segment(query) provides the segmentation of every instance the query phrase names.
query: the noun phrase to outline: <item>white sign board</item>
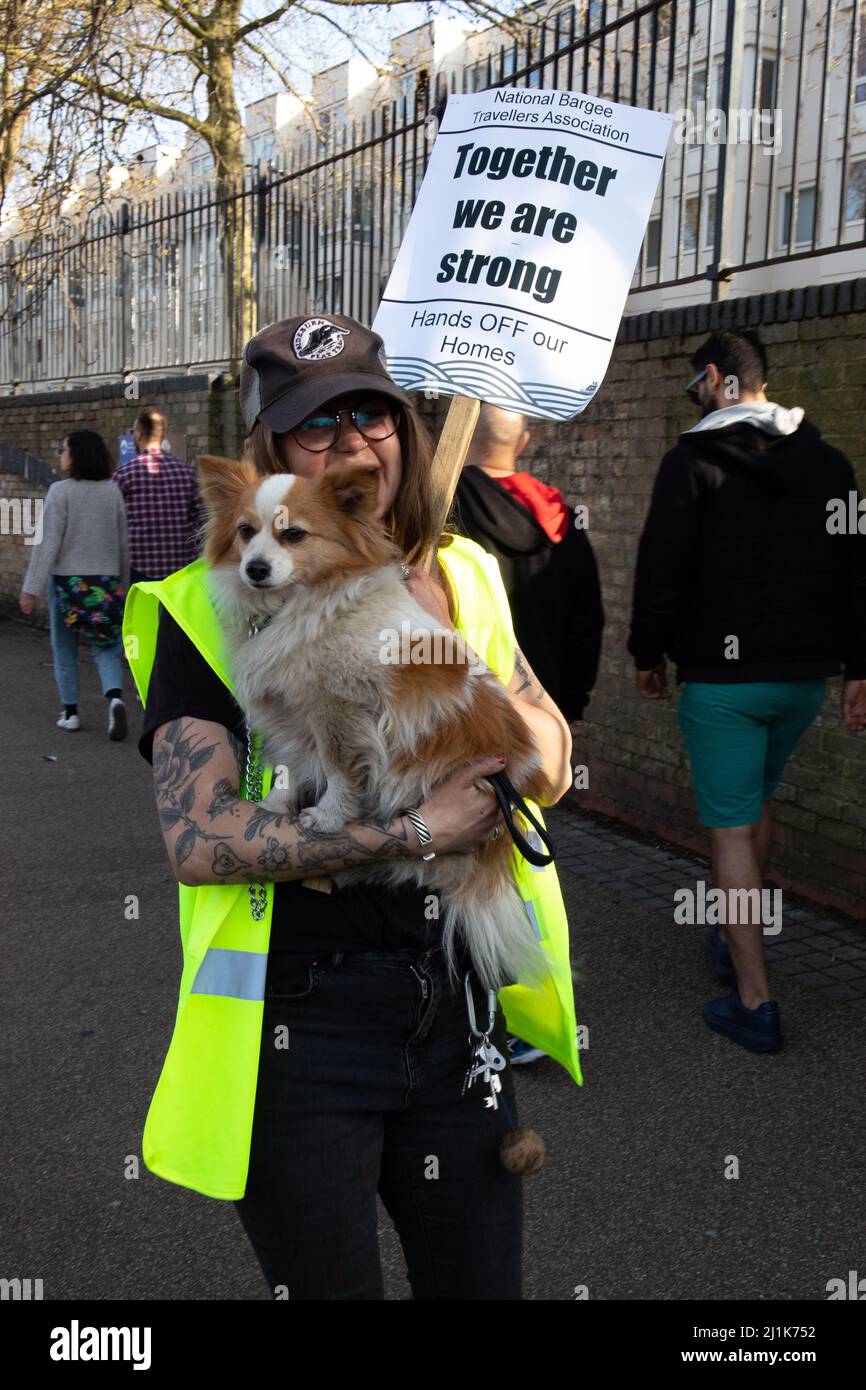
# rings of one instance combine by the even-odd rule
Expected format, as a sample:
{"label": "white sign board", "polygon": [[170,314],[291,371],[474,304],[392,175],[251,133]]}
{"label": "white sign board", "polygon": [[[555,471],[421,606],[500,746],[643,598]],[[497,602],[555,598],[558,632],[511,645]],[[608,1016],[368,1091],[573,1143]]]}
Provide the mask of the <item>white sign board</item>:
{"label": "white sign board", "polygon": [[471,95],[451,95],[412,214],[372,328],[383,336],[390,374],[402,388],[470,396],[537,418],[566,420],[583,410],[599,387],[608,364],[659,181],[671,125],[670,115],[562,90],[501,88]]}

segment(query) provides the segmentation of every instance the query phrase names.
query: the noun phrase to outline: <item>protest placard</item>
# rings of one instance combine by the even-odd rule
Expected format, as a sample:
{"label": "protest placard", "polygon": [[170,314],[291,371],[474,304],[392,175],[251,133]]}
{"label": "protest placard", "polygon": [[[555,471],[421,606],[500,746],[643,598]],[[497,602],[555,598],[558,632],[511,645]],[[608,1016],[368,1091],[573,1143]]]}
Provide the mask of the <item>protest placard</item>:
{"label": "protest placard", "polygon": [[667,114],[562,90],[500,88],[480,93],[450,96],[413,213],[372,327],[384,338],[390,373],[402,388],[475,398],[538,418],[564,420],[582,411],[598,389],[607,367],[662,169],[672,119]]}

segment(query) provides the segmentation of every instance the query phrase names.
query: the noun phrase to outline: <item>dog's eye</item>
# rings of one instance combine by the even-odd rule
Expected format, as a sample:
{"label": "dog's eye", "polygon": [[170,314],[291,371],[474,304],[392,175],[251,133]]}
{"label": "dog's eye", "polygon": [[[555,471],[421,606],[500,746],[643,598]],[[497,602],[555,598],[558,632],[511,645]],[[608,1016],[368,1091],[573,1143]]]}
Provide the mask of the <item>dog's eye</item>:
{"label": "dog's eye", "polygon": [[296,544],[303,540],[307,534],[302,528],[296,527],[290,527],[280,531],[278,534],[280,540],[289,544]]}
{"label": "dog's eye", "polygon": [[238,527],[237,533],[240,539],[245,542],[255,536],[256,532],[255,528],[250,523],[240,523]]}

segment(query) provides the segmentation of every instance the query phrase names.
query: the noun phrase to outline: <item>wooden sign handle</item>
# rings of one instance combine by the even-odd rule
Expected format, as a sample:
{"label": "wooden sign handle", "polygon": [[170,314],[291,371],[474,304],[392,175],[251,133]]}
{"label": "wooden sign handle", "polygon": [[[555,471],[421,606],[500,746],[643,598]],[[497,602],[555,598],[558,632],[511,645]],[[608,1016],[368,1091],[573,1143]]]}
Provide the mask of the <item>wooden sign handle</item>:
{"label": "wooden sign handle", "polygon": [[[434,525],[433,532],[437,542],[445,524],[460,474],[476,427],[481,403],[479,399],[457,395],[452,398],[432,465],[431,483]],[[424,552],[420,565],[433,575],[435,569],[436,545]]]}
{"label": "wooden sign handle", "polygon": [[[475,430],[481,404],[479,399],[462,396],[453,396],[432,464],[433,533],[437,540],[443,530],[464,461]],[[302,886],[320,891],[332,892],[333,880],[326,875],[302,879]],[[432,575],[435,571],[436,545],[426,550],[419,565]]]}

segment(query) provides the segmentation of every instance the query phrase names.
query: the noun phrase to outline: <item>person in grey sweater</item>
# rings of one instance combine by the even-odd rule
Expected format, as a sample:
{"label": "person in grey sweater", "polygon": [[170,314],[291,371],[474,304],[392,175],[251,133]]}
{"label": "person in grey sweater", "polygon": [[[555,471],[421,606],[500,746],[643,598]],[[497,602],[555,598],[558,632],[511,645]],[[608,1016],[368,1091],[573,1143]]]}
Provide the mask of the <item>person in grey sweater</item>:
{"label": "person in grey sweater", "polygon": [[79,674],[78,663],[79,634],[84,635],[94,654],[104,695],[108,701],[108,736],[113,742],[127,737],[127,717],[122,697],[123,675],[121,627],[124,600],[129,581],[129,560],[126,509],[122,495],[111,479],[115,464],[102,437],[91,430],[72,431],[60,451],[61,480],[52,484],[46,494],[42,516],[42,540],[34,549],[18,602],[25,617],[32,612],[35,597],[47,595],[55,677],[64,708],[56,722],[63,730],[76,731],[82,727],[78,713]]}

